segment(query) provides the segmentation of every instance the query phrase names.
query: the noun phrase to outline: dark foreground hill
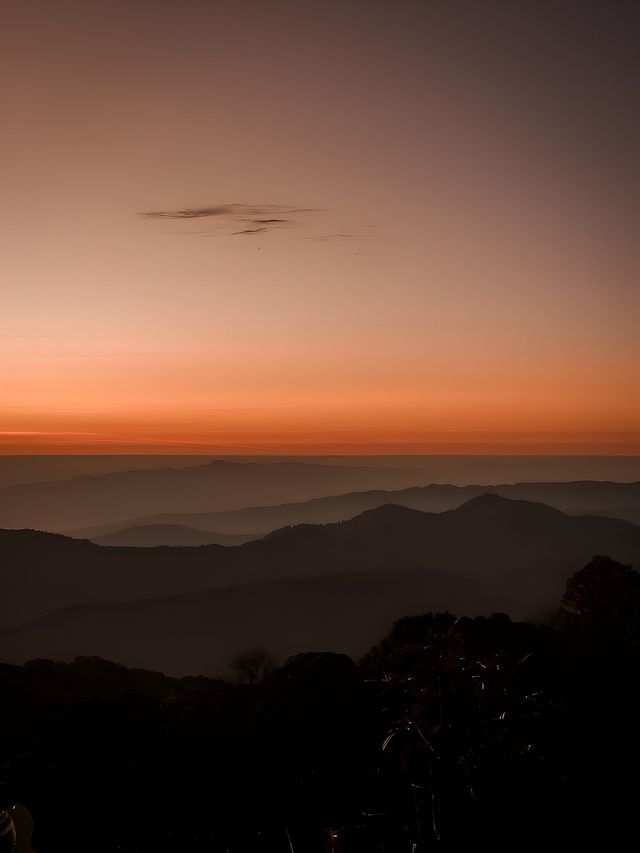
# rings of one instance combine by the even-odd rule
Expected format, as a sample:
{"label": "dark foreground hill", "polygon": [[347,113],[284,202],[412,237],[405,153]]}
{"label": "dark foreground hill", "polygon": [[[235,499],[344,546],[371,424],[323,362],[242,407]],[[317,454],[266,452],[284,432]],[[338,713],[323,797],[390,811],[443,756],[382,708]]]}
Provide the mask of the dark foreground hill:
{"label": "dark foreground hill", "polygon": [[415,482],[412,471],[383,468],[277,462],[267,463],[239,463],[221,460],[194,467],[123,471],[92,476],[86,475],[62,481],[16,485],[0,489],[0,527],[11,528],[30,527],[58,532],[68,529],[111,522],[116,517],[126,518],[166,512],[198,512],[237,509],[251,505],[297,501],[359,489],[407,487]]}
{"label": "dark foreground hill", "polygon": [[55,535],[21,531],[0,533],[0,562],[3,589],[2,616],[5,627],[36,620],[1,637],[7,659],[18,661],[54,650],[61,657],[96,654],[176,672],[214,671],[240,649],[241,642],[260,643],[283,656],[298,648],[339,648],[356,653],[381,624],[419,607],[489,611],[503,608],[519,616],[538,615],[557,598],[566,577],[596,554],[609,554],[625,563],[640,565],[640,528],[619,520],[569,516],[543,505],[482,496],[449,513],[430,514],[391,505],[372,510],[344,523],[324,526],[303,525],[276,531],[263,539],[232,548],[221,547],[136,549],[104,547]]}
{"label": "dark foreground hill", "polygon": [[[220,534],[251,535],[262,534],[289,524],[327,524],[351,518],[355,515],[388,503],[392,503],[428,512],[442,512],[456,508],[471,499],[485,493],[494,494],[510,499],[544,503],[571,515],[594,515],[624,519],[640,525],[640,482],[625,483],[581,481],[573,482],[508,484],[493,486],[474,485],[462,486],[434,484],[397,490],[371,490],[311,499],[307,501],[270,506],[255,506],[233,511],[197,513],[167,513],[66,531],[70,536],[97,540],[104,535],[134,526],[145,526],[153,524],[181,524]],[[166,544],[161,541],[152,542],[150,538],[148,544]]]}
{"label": "dark foreground hill", "polygon": [[627,567],[601,557],[572,576],[551,624],[513,623],[504,612],[476,618],[429,612],[401,618],[357,664],[346,655],[322,651],[298,653],[275,668],[261,655],[258,667],[240,669],[238,682],[192,678],[180,679],[82,656],[70,664],[35,659],[22,667],[0,664],[0,794],[3,806],[20,801],[34,814],[34,848],[41,853],[172,853],[177,850],[217,853],[322,853],[330,850],[348,853],[491,850],[495,853],[583,850],[626,850],[637,829],[637,793],[628,771],[638,763],[639,660],[637,640],[640,576]]}

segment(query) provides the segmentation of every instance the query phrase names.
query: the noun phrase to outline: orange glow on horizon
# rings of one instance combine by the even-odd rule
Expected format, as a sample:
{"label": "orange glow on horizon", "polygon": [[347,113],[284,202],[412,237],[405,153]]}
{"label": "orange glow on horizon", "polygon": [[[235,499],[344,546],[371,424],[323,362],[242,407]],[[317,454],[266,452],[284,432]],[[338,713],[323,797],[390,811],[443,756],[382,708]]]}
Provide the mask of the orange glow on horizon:
{"label": "orange glow on horizon", "polygon": [[[453,362],[441,376],[413,364],[401,372],[402,360],[393,365],[399,377],[394,387],[389,376],[354,375],[354,363],[346,360],[341,375],[343,387],[331,387],[333,365],[328,372],[307,363],[308,378],[282,364],[282,373],[261,387],[254,377],[255,362],[233,365],[234,384],[229,387],[201,364],[181,375],[161,360],[139,375],[135,361],[127,374],[126,363],[118,364],[118,372],[110,377],[93,367],[93,385],[86,365],[68,365],[69,375],[61,385],[57,367],[44,366],[36,381],[15,382],[14,399],[24,404],[5,409],[0,431],[0,454],[149,454],[298,455],[487,454],[634,455],[640,452],[640,398],[629,391],[633,383],[632,369],[619,373],[616,384],[607,379],[608,365],[593,366],[587,376],[578,368],[553,369],[542,364],[527,371],[495,366],[490,383],[480,357],[474,369]],[[85,385],[79,406],[73,387]],[[597,395],[592,387],[601,382]]]}
{"label": "orange glow on horizon", "polygon": [[9,430],[0,432],[0,454],[39,455],[147,454],[158,455],[273,455],[277,456],[350,455],[612,455],[627,456],[640,455],[640,431],[600,430],[420,430],[405,428],[378,428],[363,424],[339,429],[328,427],[323,430],[309,424],[276,428],[271,425],[264,429],[255,428],[218,429],[185,425],[171,431],[162,427],[129,423],[125,426],[107,425],[85,432],[45,430]]}
{"label": "orange glow on horizon", "polygon": [[613,456],[627,457],[640,455],[640,436],[635,436],[627,441],[600,436],[592,438],[581,436],[576,440],[539,440],[531,442],[521,438],[514,438],[510,441],[440,443],[400,444],[387,445],[378,443],[366,444],[293,444],[253,445],[244,447],[217,445],[176,445],[169,442],[156,444],[112,441],[108,443],[84,444],[42,442],[38,443],[8,442],[0,444],[0,455],[25,456],[139,455],[168,456],[243,456],[247,454],[266,457],[313,456],[416,456]]}

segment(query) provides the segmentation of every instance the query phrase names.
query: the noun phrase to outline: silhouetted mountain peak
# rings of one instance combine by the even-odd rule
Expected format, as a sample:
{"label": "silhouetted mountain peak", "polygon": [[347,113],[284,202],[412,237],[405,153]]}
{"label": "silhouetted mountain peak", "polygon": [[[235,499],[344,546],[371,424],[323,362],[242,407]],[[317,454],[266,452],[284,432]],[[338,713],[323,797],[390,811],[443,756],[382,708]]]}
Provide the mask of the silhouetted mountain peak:
{"label": "silhouetted mountain peak", "polygon": [[433,514],[424,512],[400,505],[389,503],[363,512],[352,518],[342,521],[326,524],[317,524],[305,523],[286,525],[270,532],[264,536],[262,540],[269,540],[289,535],[299,537],[303,535],[318,536],[324,531],[330,532],[339,529],[356,531],[360,534],[365,533],[369,530],[373,531],[383,526],[389,526],[400,529],[408,524],[414,526],[416,521],[420,521]]}
{"label": "silhouetted mountain peak", "polygon": [[530,501],[510,499],[495,493],[484,493],[470,499],[456,509],[450,511],[446,514],[458,517],[465,515],[479,517],[499,516],[506,517],[540,517],[544,516],[548,518],[566,516],[561,511],[542,503]]}
{"label": "silhouetted mountain peak", "polygon": [[364,511],[351,521],[357,521],[375,524],[391,523],[395,524],[409,522],[415,522],[433,514],[402,505],[393,503],[387,503],[380,506]]}

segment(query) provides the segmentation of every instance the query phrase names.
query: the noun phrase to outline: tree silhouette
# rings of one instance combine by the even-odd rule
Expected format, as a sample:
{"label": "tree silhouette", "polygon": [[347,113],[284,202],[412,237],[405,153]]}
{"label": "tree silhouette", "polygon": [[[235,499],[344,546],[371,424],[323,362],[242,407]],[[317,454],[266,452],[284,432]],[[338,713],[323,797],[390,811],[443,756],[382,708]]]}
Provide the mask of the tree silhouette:
{"label": "tree silhouette", "polygon": [[231,664],[231,668],[237,671],[239,681],[247,684],[251,687],[255,687],[262,679],[272,671],[274,667],[274,663],[268,652],[260,648],[252,648],[239,653],[234,659]]}
{"label": "tree silhouette", "polygon": [[569,579],[558,611],[554,620],[554,627],[568,637],[578,651],[593,664],[606,669],[611,677],[618,677],[624,672],[626,677],[637,678],[640,673],[638,662],[640,647],[640,574],[630,566],[622,564],[606,556],[595,556],[593,560]]}

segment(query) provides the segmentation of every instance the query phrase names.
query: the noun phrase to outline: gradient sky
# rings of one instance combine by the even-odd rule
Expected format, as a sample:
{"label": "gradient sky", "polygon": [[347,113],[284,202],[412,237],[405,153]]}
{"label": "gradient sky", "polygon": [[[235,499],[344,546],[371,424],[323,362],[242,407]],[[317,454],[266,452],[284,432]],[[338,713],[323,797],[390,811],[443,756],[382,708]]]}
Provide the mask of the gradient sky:
{"label": "gradient sky", "polygon": [[444,1],[310,0],[177,1],[5,0],[0,37],[1,181],[0,210],[0,453],[174,452],[640,453],[639,210],[640,84],[638,3],[619,0]]}

